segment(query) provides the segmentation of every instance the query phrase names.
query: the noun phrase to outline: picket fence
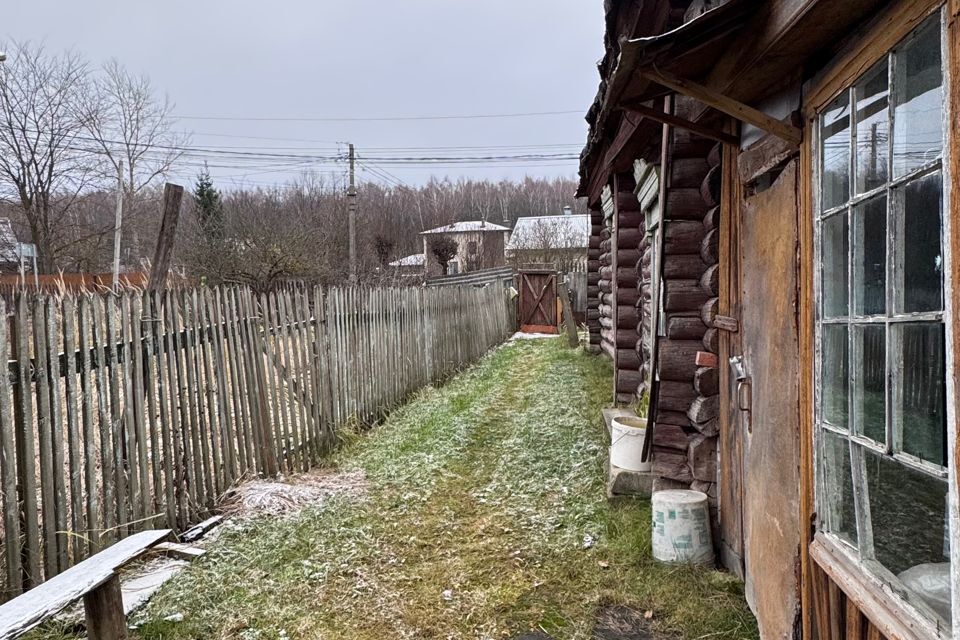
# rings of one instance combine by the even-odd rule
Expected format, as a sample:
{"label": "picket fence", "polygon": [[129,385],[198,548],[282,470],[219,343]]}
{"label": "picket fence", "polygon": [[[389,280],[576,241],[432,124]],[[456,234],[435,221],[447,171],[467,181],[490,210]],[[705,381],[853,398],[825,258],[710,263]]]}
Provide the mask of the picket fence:
{"label": "picket fence", "polygon": [[6,599],[57,574],[99,549],[138,530],[168,526],[180,531],[210,514],[229,487],[246,477],[308,470],[335,442],[338,428],[350,422],[372,423],[417,389],[448,376],[508,337],[516,322],[513,307],[502,287],[442,289],[288,288],[264,295],[238,287],[113,294],[20,295],[9,305],[0,303],[0,362],[8,362],[9,376],[0,376],[0,488],[2,495],[3,592]]}

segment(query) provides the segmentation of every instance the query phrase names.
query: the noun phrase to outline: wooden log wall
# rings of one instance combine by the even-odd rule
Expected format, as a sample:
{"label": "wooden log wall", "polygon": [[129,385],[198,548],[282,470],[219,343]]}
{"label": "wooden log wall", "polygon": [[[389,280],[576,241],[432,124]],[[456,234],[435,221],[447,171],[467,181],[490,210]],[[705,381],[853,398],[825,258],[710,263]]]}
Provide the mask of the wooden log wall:
{"label": "wooden log wall", "polygon": [[600,279],[600,270],[602,262],[602,246],[601,232],[604,227],[602,210],[594,207],[590,212],[590,237],[588,249],[587,274],[586,316],[590,349],[599,350],[601,342],[600,306],[601,302]]}
{"label": "wooden log wall", "polygon": [[645,235],[645,218],[635,191],[636,183],[632,172],[615,174],[613,194],[614,206],[612,225],[610,278],[612,287],[610,302],[615,320],[613,327],[614,342],[618,347],[614,361],[615,369],[614,381],[616,402],[629,404],[635,400],[638,388],[642,383],[641,362],[635,350],[637,338],[637,328],[640,323],[640,311],[637,306],[638,294],[638,262]]}
{"label": "wooden log wall", "polygon": [[9,374],[0,376],[0,496],[6,516],[0,531],[1,601],[58,574],[108,544],[139,530],[166,527],[182,530],[208,515],[222,495],[243,478],[307,470],[336,439],[336,429],[346,423],[375,421],[417,389],[446,377],[479,357],[514,332],[516,315],[502,287],[421,289],[291,288],[261,295],[243,288],[178,290],[155,293],[19,295],[9,308],[0,297],[0,359]]}
{"label": "wooden log wall", "polygon": [[[600,345],[601,350],[609,356],[612,360],[616,361],[617,340],[612,301],[614,293],[613,272],[613,221],[615,208],[612,189],[609,185],[603,188],[601,200],[599,242],[599,253],[597,271],[598,300],[597,305]],[[606,305],[600,300],[603,295],[608,296]]]}
{"label": "wooden log wall", "polygon": [[[713,142],[684,130],[672,129],[667,151],[668,173],[665,182],[663,221],[664,244],[662,301],[666,322],[658,353],[661,386],[654,439],[653,471],[656,476],[655,488],[691,488],[707,493],[715,509],[717,493],[718,370],[696,366],[697,352],[717,353],[716,329],[712,327],[716,309],[718,271],[716,247],[719,193],[719,154]],[[678,98],[677,109],[683,110],[683,100]]]}

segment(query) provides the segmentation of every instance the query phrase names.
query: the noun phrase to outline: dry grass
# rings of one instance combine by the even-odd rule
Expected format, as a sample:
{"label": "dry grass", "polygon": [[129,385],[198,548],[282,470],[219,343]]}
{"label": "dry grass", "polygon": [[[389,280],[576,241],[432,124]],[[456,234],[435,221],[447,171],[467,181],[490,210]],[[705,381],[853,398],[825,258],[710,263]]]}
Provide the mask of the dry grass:
{"label": "dry grass", "polygon": [[276,480],[258,479],[248,481],[230,490],[221,506],[221,511],[226,517],[238,519],[265,517],[288,517],[297,515],[306,507],[317,507],[333,496],[361,497],[366,491],[366,477],[362,471],[338,472],[319,470]]}

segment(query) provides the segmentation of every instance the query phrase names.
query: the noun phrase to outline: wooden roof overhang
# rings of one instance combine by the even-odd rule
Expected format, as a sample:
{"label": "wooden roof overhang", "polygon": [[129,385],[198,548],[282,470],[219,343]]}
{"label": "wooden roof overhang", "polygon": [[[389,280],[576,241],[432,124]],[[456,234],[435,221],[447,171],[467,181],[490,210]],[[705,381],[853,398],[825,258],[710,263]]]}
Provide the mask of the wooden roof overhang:
{"label": "wooden roof overhang", "polygon": [[621,73],[615,75],[611,87],[618,97],[612,106],[672,125],[689,129],[703,136],[731,145],[739,144],[737,138],[695,120],[685,120],[652,108],[651,101],[670,91],[693,98],[707,107],[762,129],[794,145],[800,145],[801,131],[791,123],[783,122],[701,83],[697,79],[705,77],[713,70],[715,64],[729,53],[731,44],[749,17],[755,13],[758,4],[751,0],[730,0],[676,29],[658,36],[628,40],[621,43]]}
{"label": "wooden roof overhang", "polygon": [[649,69],[696,78],[704,73],[722,52],[725,42],[744,21],[744,17],[756,0],[729,0],[724,4],[710,10],[680,27],[659,35],[636,38],[620,38],[619,53],[615,65],[606,64],[610,68],[587,118],[592,125],[590,139],[581,157],[581,184],[577,196],[587,196],[592,204],[596,201],[608,175],[612,172],[627,170],[635,158],[656,154],[660,148],[662,124],[666,122],[675,126],[684,125],[729,143],[735,142],[733,137],[684,121],[664,112],[661,98],[672,92],[671,88],[656,83],[645,75]]}
{"label": "wooden roof overhang", "polygon": [[[582,180],[579,195],[594,199],[598,172],[610,166],[600,160],[597,148],[616,137],[602,134],[626,116],[688,129],[700,135],[733,145],[739,144],[736,137],[723,133],[718,123],[723,114],[772,134],[795,148],[803,138],[799,115],[782,122],[747,104],[762,97],[786,77],[808,77],[852,40],[862,36],[856,29],[886,4],[881,0],[770,0],[730,0],[677,28],[657,36],[621,39],[616,65],[609,72],[587,120],[593,124],[593,137],[583,153],[581,167]],[[686,120],[663,112],[659,100],[670,92],[689,96],[700,103],[701,109]],[[607,153],[613,145],[607,144],[604,149]]]}

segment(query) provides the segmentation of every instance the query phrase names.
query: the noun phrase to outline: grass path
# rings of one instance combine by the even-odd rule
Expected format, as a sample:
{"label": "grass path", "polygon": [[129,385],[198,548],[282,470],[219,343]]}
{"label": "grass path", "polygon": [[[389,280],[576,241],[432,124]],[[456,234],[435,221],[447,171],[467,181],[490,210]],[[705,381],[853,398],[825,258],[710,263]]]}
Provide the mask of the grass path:
{"label": "grass path", "polygon": [[[141,615],[139,637],[149,640],[195,638],[281,639],[508,638],[529,630],[541,630],[556,638],[588,638],[599,606],[620,603],[652,614],[654,628],[689,638],[749,638],[757,636],[739,584],[724,573],[654,565],[649,556],[649,504],[639,500],[606,501],[601,477],[606,444],[599,413],[609,394],[609,366],[605,360],[563,348],[560,341],[519,341],[499,349],[440,389],[426,389],[371,433],[345,446],[334,462],[341,469],[363,469],[371,486],[364,500],[335,499],[289,520],[258,520],[227,531],[205,557],[168,585]],[[182,614],[182,622],[164,622],[164,616]]]}

